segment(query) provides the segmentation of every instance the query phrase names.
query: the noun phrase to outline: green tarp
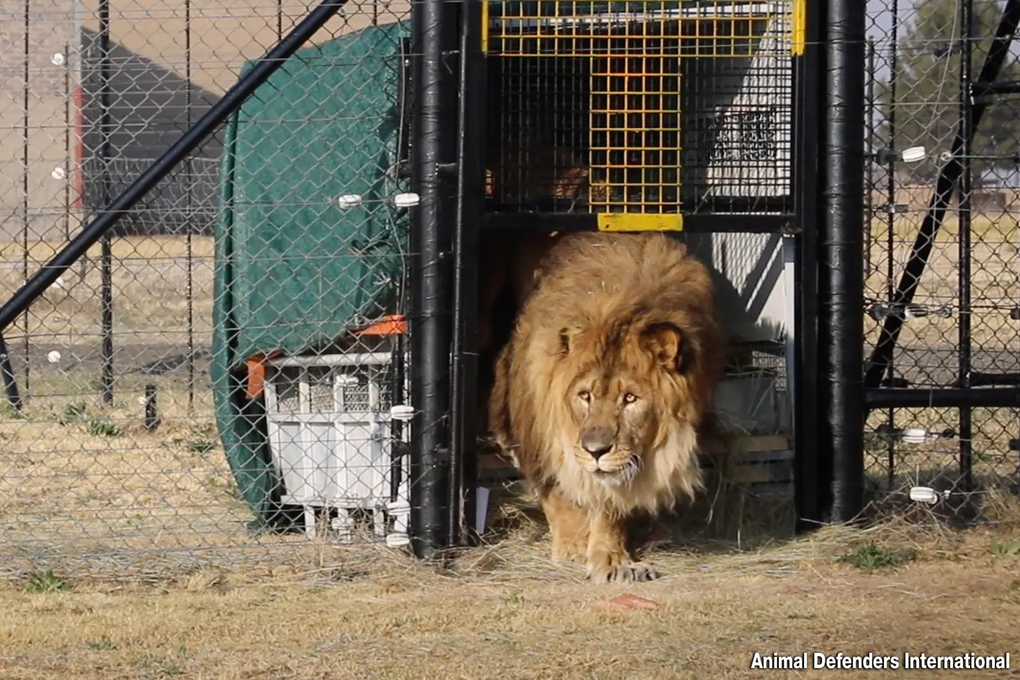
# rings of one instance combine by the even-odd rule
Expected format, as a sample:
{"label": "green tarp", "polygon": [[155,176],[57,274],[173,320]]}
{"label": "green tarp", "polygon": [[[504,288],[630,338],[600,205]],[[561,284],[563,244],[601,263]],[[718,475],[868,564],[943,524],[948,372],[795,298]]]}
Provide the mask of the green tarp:
{"label": "green tarp", "polygon": [[[365,29],[296,53],[228,121],[220,167],[220,187],[216,239],[213,352],[211,372],[219,433],[240,491],[260,525],[279,525],[284,518],[276,504],[278,486],[272,470],[261,403],[246,399],[244,361],[253,355],[278,350],[290,355],[325,346],[348,330],[394,310],[394,299],[402,269],[401,253],[406,252],[406,214],[387,200],[401,190],[393,176],[399,123],[397,105],[400,65],[399,44],[409,28],[404,23]],[[336,199],[345,195],[361,195],[361,206],[342,208]]]}

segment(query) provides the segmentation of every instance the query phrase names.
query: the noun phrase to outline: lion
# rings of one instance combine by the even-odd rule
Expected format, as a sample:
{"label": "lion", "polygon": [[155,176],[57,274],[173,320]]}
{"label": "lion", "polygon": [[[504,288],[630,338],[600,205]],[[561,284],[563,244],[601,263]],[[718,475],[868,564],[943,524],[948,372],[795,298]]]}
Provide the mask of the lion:
{"label": "lion", "polygon": [[557,240],[538,267],[533,288],[520,313],[511,338],[497,357],[488,421],[493,439],[513,458],[530,491],[537,495],[551,529],[553,562],[582,558],[586,563],[586,577],[594,582],[654,580],[658,573],[632,556],[628,543],[628,521],[639,515],[654,517],[684,497],[692,499],[705,487],[698,461],[699,433],[723,370],[725,352],[708,268],[687,254],[685,246],[663,234],[572,233]]}

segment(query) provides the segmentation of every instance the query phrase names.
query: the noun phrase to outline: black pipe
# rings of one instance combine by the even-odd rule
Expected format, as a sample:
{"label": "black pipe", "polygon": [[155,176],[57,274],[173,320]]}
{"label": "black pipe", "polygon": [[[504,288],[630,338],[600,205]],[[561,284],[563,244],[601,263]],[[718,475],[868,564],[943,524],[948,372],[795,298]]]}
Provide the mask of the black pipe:
{"label": "black pipe", "polygon": [[157,390],[155,384],[146,384],[144,388],[144,412],[143,425],[146,431],[153,432],[159,427],[161,421],[158,414],[157,397]]}
{"label": "black pipe", "polygon": [[[195,385],[195,338],[194,315],[193,234],[196,217],[194,207],[194,167],[190,153],[185,162],[187,219],[185,223],[186,239],[186,290],[187,312],[187,341],[188,407],[190,412],[194,405]],[[186,129],[192,126],[192,102],[191,23],[191,0],[185,0],[185,30],[184,34],[185,48],[185,110]]]}
{"label": "black pipe", "polygon": [[[961,0],[959,10],[961,26],[959,103],[960,107],[960,118],[957,136],[962,140],[961,151],[961,173],[960,182],[958,251],[959,301],[958,349],[958,385],[964,389],[970,388],[971,356],[971,242],[972,142],[970,131],[972,126],[971,71],[973,27],[973,0]],[[964,492],[972,489],[972,412],[970,406],[960,405],[959,445],[961,480]]]}
{"label": "black pipe", "polygon": [[953,408],[965,405],[974,408],[1020,408],[1020,389],[988,388],[956,388],[920,389],[867,388],[864,393],[867,409],[886,408]]}
{"label": "black pipe", "polygon": [[445,55],[457,46],[450,31],[456,26],[447,16],[457,6],[440,0],[425,0],[413,5],[412,23],[415,91],[412,143],[412,184],[421,201],[414,211],[411,250],[413,254],[411,283],[412,311],[410,322],[412,397],[415,413],[411,426],[411,545],[416,557],[428,559],[437,557],[447,538],[446,486],[450,478],[449,459],[450,374],[451,327],[450,310],[452,293],[450,225],[452,221],[453,195],[448,174],[440,171],[441,166],[453,160],[456,150],[449,123],[456,114],[446,90],[455,91]]}
{"label": "black pipe", "polygon": [[22,411],[23,405],[11,363],[6,341],[0,333],[0,374],[2,375],[5,391],[9,404],[18,412]]}
{"label": "black pipe", "polygon": [[995,374],[975,371],[971,371],[970,376],[970,387],[985,386],[1020,386],[1020,373],[1009,373]]}
{"label": "black pipe", "polygon": [[[29,163],[30,145],[29,141],[30,109],[30,48],[31,0],[25,0],[24,6],[23,87],[22,156],[23,165],[22,180],[22,268],[23,280],[27,281],[29,277],[29,239],[30,230],[29,211],[30,207],[29,196]],[[29,320],[26,316],[24,323],[23,347],[24,355],[24,384],[26,392],[30,391],[30,333]]]}
{"label": "black pipe", "polygon": [[275,46],[245,75],[226,92],[222,98],[133,182],[125,189],[65,247],[39,270],[0,307],[0,333],[4,330],[72,264],[118,222],[121,215],[130,209],[189,153],[198,146],[260,86],[305,42],[343,7],[347,0],[324,0],[279,43]]}
{"label": "black pipe", "polygon": [[795,138],[797,142],[795,185],[799,233],[796,237],[797,253],[794,273],[796,282],[794,350],[795,358],[793,389],[794,468],[797,530],[801,532],[817,528],[824,519],[830,501],[828,497],[831,471],[827,458],[819,454],[818,332],[818,225],[820,221],[819,183],[820,103],[817,95],[821,83],[824,29],[824,3],[813,3],[808,6],[805,53],[795,60],[796,98]]}
{"label": "black pipe", "polygon": [[831,519],[836,522],[849,522],[859,514],[863,503],[863,429],[864,423],[862,367],[863,363],[863,219],[865,128],[863,100],[865,92],[865,4],[857,0],[830,0],[827,17],[825,89],[827,104],[823,150],[825,159],[823,198],[825,209],[820,268],[823,282],[820,321],[823,377],[823,439],[831,442],[833,471]]}
{"label": "black pipe", "polygon": [[[910,257],[898,284],[896,295],[890,302],[895,305],[905,305],[911,302],[924,272],[929,256],[962,172],[960,159],[964,143],[963,137],[972,137],[988,106],[987,102],[975,102],[971,108],[970,126],[967,130],[959,129],[950,153],[950,158],[941,170],[923,223],[913,245]],[[1020,0],[1007,0],[1001,18],[978,79],[982,84],[996,80],[1009,53],[1013,37],[1020,22]],[[898,315],[891,315],[886,318],[878,341],[867,363],[865,383],[869,388],[879,386],[890,363],[903,321]]]}
{"label": "black pipe", "polygon": [[448,497],[448,545],[458,545],[471,533],[476,482],[477,398],[477,310],[479,227],[484,217],[484,161],[483,152],[485,136],[485,65],[481,47],[481,0],[467,0],[462,4],[460,52],[457,179],[457,209],[454,239],[454,290],[452,398],[451,425],[451,480]]}
{"label": "black pipe", "polygon": [[71,99],[73,95],[71,84],[71,50],[69,42],[64,44],[64,93],[65,97],[64,146],[66,171],[64,177],[64,240],[70,240],[71,193],[72,171],[73,164],[71,154],[71,130],[72,126],[71,113]]}
{"label": "black pipe", "polygon": [[[111,185],[110,171],[111,147],[110,76],[110,11],[109,0],[100,0],[98,8],[100,57],[99,70],[100,142],[99,154],[101,166],[101,205],[106,206],[110,203]],[[102,235],[101,248],[101,390],[103,404],[111,404],[113,399],[113,318],[112,281],[112,247],[109,229]]]}
{"label": "black pipe", "polygon": [[869,38],[866,43],[867,65],[866,88],[867,86],[866,140],[867,156],[865,174],[866,178],[865,183],[866,190],[864,234],[864,262],[865,280],[871,277],[872,271],[871,255],[873,238],[874,204],[872,199],[875,186],[874,176],[875,134],[875,122],[876,100],[875,87],[876,79],[876,49],[875,42]]}
{"label": "black pipe", "polygon": [[[896,203],[896,160],[894,154],[889,154],[887,168],[887,198],[886,223],[887,227],[886,248],[886,299],[891,300],[894,296],[894,276],[896,244],[895,228],[896,212],[892,208]],[[888,122],[888,148],[894,149],[898,148],[896,136],[897,132],[898,33],[899,12],[898,0],[893,0],[891,8],[892,36],[890,51],[889,101]],[[886,448],[887,480],[891,489],[894,482],[897,463],[895,442],[887,441]],[[894,356],[889,357],[888,376],[891,384],[895,381]],[[890,426],[895,426],[896,412],[890,408],[886,415]]]}

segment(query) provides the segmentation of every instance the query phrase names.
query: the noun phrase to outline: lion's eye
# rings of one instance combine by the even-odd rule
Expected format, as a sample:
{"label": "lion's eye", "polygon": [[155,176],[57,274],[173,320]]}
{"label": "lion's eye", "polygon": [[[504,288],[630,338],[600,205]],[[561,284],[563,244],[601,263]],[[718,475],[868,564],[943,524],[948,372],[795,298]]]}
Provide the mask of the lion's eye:
{"label": "lion's eye", "polygon": [[580,392],[579,391],[578,396],[582,401],[586,402],[590,402],[591,394],[588,390],[584,390]]}
{"label": "lion's eye", "polygon": [[634,403],[637,399],[636,395],[631,393],[627,393],[623,395],[623,400],[625,404],[630,404]]}

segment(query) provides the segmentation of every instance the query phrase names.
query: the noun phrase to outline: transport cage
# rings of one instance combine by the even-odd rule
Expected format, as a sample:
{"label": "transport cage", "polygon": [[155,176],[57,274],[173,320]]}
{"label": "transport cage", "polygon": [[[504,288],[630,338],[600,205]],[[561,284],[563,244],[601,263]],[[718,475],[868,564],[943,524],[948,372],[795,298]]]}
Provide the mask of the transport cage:
{"label": "transport cage", "polygon": [[[394,375],[393,352],[362,352],[286,357],[266,360],[265,395],[268,439],[274,466],[284,487],[280,502],[304,508],[305,530],[310,537],[316,535],[320,516],[327,517],[342,541],[351,541],[358,530],[369,532],[393,545],[406,544],[409,513],[407,445],[409,426],[400,427],[400,437],[394,436],[394,424],[410,418],[409,407],[392,403]],[[409,387],[405,379],[405,395]]]}
{"label": "transport cage", "polygon": [[803,0],[739,1],[735,0],[583,2],[577,0],[508,2],[488,1],[484,18],[483,47],[487,54],[489,143],[486,151],[489,210],[503,211],[675,213],[688,211],[791,213],[793,86],[793,57],[803,33]]}

